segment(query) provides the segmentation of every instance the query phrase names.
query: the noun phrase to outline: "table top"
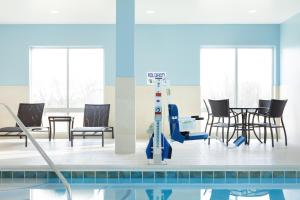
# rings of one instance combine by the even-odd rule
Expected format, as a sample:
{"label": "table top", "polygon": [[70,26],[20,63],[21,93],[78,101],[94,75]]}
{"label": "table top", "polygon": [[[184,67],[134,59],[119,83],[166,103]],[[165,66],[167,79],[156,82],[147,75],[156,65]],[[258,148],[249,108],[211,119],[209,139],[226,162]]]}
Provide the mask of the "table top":
{"label": "table top", "polygon": [[247,110],[252,109],[269,109],[266,107],[230,107],[230,109],[238,109],[240,110],[245,109],[249,109]]}
{"label": "table top", "polygon": [[74,120],[74,117],[68,116],[48,116],[48,119],[52,121],[65,121]]}

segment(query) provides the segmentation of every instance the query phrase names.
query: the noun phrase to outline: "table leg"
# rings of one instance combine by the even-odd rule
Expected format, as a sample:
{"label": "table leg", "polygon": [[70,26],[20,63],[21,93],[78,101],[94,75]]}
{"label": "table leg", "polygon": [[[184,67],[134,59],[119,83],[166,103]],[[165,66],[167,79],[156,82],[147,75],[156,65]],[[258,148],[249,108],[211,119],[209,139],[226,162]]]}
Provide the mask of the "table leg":
{"label": "table leg", "polygon": [[56,134],[55,125],[55,121],[53,121],[53,139],[55,139],[55,132]]}
{"label": "table leg", "polygon": [[49,119],[49,134],[48,138],[49,136],[49,141],[51,141],[52,129],[51,119],[50,121]]}
{"label": "table leg", "polygon": [[73,122],[69,121],[68,122],[68,138],[70,142],[71,127],[71,123]]}

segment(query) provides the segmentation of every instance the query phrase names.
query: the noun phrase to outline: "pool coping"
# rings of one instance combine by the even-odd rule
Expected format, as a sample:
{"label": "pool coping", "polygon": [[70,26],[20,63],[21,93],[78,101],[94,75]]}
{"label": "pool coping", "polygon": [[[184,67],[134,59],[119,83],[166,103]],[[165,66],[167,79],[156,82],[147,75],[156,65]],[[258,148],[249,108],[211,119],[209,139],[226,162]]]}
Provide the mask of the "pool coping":
{"label": "pool coping", "polygon": [[[183,170],[190,171],[196,170],[205,171],[230,171],[228,170],[238,171],[242,170],[249,171],[277,171],[275,170],[284,171],[300,171],[300,165],[259,165],[180,165],[182,166],[176,165],[154,165],[150,164],[140,165],[132,166],[134,165],[92,165],[56,165],[59,170],[69,170],[73,171],[76,170],[93,171],[97,170],[104,171],[124,171],[128,170],[133,171],[131,170],[137,171],[135,170],[142,171],[185,171]],[[7,165],[0,165],[0,171],[6,171],[10,170],[14,171],[18,170],[29,171],[40,171],[51,170],[48,165],[25,165],[21,166]]]}

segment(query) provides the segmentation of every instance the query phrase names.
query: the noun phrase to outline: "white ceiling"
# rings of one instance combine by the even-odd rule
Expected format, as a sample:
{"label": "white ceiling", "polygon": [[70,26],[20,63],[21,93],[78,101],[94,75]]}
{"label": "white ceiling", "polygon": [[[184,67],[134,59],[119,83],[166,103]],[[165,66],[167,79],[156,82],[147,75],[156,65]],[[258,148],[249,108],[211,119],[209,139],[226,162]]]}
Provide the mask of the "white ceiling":
{"label": "white ceiling", "polygon": [[[136,0],[136,23],[155,24],[247,24],[280,23],[299,12],[300,12],[300,0]],[[73,24],[78,23],[87,24],[100,23],[108,24],[115,23],[115,0],[0,0],[0,23],[5,24],[29,23],[62,24],[68,23]],[[250,10],[256,10],[256,13],[249,13]],[[153,11],[156,13],[147,14],[147,11]]]}

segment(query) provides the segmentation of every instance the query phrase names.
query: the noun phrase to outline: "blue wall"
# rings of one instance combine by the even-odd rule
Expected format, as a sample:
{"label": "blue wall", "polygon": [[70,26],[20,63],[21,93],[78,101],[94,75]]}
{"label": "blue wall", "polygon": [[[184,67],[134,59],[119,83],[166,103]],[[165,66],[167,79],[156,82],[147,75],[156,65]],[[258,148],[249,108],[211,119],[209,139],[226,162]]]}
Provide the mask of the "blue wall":
{"label": "blue wall", "polygon": [[[280,25],[136,25],[135,71],[137,85],[145,85],[146,71],[166,71],[173,85],[199,85],[200,66],[199,50],[201,46],[211,45],[224,46],[273,46],[276,50],[277,57],[276,62],[276,76],[274,84],[279,84],[279,68],[280,36]],[[115,25],[0,25],[0,85],[28,85],[29,69],[29,50],[30,46],[102,46],[105,50],[105,79],[106,85],[113,85],[115,78]]]}

